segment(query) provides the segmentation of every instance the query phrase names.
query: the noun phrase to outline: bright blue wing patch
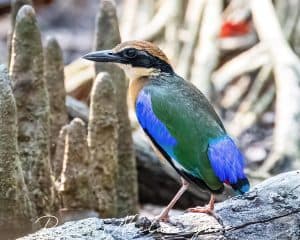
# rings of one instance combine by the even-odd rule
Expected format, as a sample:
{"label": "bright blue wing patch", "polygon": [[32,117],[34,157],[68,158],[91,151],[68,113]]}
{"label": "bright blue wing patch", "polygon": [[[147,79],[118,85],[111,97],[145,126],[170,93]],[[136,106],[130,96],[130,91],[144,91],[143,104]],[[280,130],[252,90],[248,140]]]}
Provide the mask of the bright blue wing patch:
{"label": "bright blue wing patch", "polygon": [[173,150],[177,143],[176,139],[171,135],[166,127],[157,117],[153,111],[152,106],[151,98],[150,94],[143,90],[141,90],[137,98],[136,103],[136,114],[139,122],[142,127],[147,133],[151,135],[152,138],[167,152],[170,157],[174,158]]}
{"label": "bright blue wing patch", "polygon": [[243,156],[233,141],[228,135],[213,139],[209,140],[208,153],[208,157],[214,172],[221,182],[223,182],[231,184],[235,184],[239,181],[246,178],[244,171],[244,158]]}

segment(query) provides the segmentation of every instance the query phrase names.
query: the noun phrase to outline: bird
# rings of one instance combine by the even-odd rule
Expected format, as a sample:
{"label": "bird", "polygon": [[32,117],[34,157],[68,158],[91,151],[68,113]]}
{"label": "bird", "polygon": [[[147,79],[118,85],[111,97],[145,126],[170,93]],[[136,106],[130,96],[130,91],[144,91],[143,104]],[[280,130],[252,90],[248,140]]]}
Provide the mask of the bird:
{"label": "bird", "polygon": [[120,43],[112,49],[92,52],[82,56],[88,60],[106,63],[114,63],[123,69],[129,80],[128,96],[135,110],[138,122],[156,149],[169,163],[181,177],[181,187],[170,202],[156,218],[160,221],[169,221],[169,212],[191,184],[211,193],[209,204],[204,207],[197,207],[189,208],[188,211],[212,214],[214,210],[215,194],[222,193],[225,185],[229,186],[238,194],[243,194],[249,190],[250,184],[244,172],[245,165],[243,155],[231,137],[227,133],[221,120],[211,104],[201,91],[192,84],[176,74],[167,57],[160,48],[152,43],[145,41],[132,40]]}

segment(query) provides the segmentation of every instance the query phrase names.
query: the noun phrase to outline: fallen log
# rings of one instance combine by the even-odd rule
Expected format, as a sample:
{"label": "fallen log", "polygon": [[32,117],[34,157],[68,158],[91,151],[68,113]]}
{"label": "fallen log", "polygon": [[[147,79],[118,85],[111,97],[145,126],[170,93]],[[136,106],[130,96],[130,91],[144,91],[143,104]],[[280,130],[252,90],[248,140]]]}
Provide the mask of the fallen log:
{"label": "fallen log", "polygon": [[244,195],[231,198],[221,203],[216,204],[215,217],[199,213],[186,213],[179,215],[170,217],[170,223],[161,223],[155,222],[146,218],[129,217],[118,219],[107,219],[89,218],[78,221],[69,222],[57,227],[43,229],[26,237],[20,238],[20,240],[47,239],[87,239],[91,240],[96,239],[138,239],[142,240],[167,239],[246,239],[264,240],[271,239],[300,239],[300,230],[299,226],[300,218],[300,171],[294,171],[275,176],[261,183]]}

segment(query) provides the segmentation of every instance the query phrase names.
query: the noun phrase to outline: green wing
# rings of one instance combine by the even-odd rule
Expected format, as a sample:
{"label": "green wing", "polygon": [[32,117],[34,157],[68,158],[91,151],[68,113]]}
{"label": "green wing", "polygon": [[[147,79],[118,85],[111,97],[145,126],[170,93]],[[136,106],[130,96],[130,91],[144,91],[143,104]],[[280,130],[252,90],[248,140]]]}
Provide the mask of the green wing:
{"label": "green wing", "polygon": [[210,189],[216,191],[224,186],[215,175],[211,166],[207,155],[208,141],[211,139],[222,136],[226,134],[223,125],[212,107],[203,94],[192,85],[180,79],[170,81],[166,81],[158,86],[154,84],[146,87],[151,96],[152,107],[155,114],[160,121],[165,125],[172,136],[177,140],[177,144],[173,150],[174,156],[172,156],[176,168],[188,174],[205,182]]}

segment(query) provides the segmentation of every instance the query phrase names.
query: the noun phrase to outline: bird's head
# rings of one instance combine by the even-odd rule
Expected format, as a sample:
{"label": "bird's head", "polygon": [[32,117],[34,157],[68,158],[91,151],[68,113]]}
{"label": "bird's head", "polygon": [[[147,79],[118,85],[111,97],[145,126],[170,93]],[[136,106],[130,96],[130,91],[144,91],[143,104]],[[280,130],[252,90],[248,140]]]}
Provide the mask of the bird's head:
{"label": "bird's head", "polygon": [[92,52],[84,56],[85,59],[91,60],[97,62],[108,62],[116,64],[123,69],[128,77],[132,80],[145,76],[162,72],[172,73],[173,70],[166,56],[158,47],[153,44],[149,42],[143,41],[128,41],[120,44],[111,50],[107,50]]}

